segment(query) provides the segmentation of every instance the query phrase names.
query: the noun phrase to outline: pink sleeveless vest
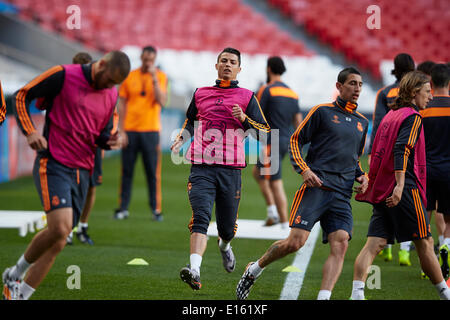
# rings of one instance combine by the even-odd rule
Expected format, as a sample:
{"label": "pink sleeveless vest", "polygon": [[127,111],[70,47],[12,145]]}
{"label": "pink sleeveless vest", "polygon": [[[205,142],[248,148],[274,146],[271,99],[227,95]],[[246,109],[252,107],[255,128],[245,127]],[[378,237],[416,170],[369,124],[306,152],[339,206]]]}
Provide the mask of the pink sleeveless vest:
{"label": "pink sleeveless vest", "polygon": [[[390,196],[396,184],[394,168],[394,159],[393,150],[401,124],[409,116],[413,114],[421,115],[412,108],[405,107],[397,110],[392,110],[388,112],[381,122],[377,131],[372,150],[372,154],[369,172],[369,185],[367,191],[363,194],[358,194],[355,198],[355,200],[368,202],[373,204],[382,202]],[[422,129],[414,149],[414,170],[420,195],[425,207],[426,205],[426,166],[425,143],[424,133]]]}
{"label": "pink sleeveless vest", "polygon": [[55,97],[52,108],[48,115],[49,123],[49,150],[52,156],[59,162],[71,168],[80,168],[92,170],[94,163],[95,150],[96,146],[95,142],[101,132],[106,126],[113,113],[117,98],[117,91],[114,87],[110,89],[95,90],[88,82],[83,73],[81,65],[64,65],[65,77],[63,87],[59,95]]}
{"label": "pink sleeveless vest", "polygon": [[242,168],[246,166],[244,144],[245,130],[241,122],[232,116],[232,109],[234,104],[238,104],[242,109],[244,114],[253,94],[250,90],[242,88],[234,88],[204,87],[197,90],[195,94],[195,102],[198,110],[197,117],[194,128],[194,139],[187,152],[186,157],[194,164],[221,165],[238,168]]}

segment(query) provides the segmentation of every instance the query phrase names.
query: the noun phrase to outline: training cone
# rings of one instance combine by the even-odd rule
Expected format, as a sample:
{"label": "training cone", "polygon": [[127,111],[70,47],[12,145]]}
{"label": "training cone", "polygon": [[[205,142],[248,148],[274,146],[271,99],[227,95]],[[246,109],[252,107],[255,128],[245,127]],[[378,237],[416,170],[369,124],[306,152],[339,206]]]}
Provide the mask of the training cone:
{"label": "training cone", "polygon": [[149,265],[144,259],[140,258],[136,258],[134,259],[133,259],[126,264],[130,265]]}
{"label": "training cone", "polygon": [[290,265],[292,266],[288,266],[283,269],[282,272],[303,272],[298,268],[297,267]]}

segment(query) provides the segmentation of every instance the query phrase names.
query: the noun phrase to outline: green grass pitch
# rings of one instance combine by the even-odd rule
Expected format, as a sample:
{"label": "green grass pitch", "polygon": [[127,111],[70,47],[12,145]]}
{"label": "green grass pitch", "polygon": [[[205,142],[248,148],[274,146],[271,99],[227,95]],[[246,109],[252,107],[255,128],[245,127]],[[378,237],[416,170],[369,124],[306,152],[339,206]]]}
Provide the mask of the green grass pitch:
{"label": "green grass pitch", "polygon": [[[163,155],[162,176],[164,222],[152,222],[147,197],[147,191],[141,159],[136,167],[129,219],[121,221],[113,220],[113,212],[118,202],[120,158],[116,155],[105,159],[103,169],[103,184],[97,190],[97,200],[89,221],[89,233],[95,242],[94,246],[83,245],[75,238],[73,246],[67,246],[60,254],[46,278],[32,297],[33,300],[86,300],[104,299],[137,300],[234,300],[236,285],[248,262],[258,259],[274,241],[266,240],[234,239],[232,244],[237,260],[236,270],[229,275],[223,268],[215,237],[209,239],[201,270],[202,290],[194,291],[179,279],[179,270],[189,262],[189,232],[187,226],[192,214],[187,197],[186,188],[190,165],[173,165],[169,154]],[[371,299],[389,300],[400,299],[438,299],[437,293],[429,281],[420,279],[420,267],[416,252],[411,252],[412,267],[401,267],[398,263],[398,244],[393,249],[393,262],[385,262],[378,256],[373,263],[381,268],[380,289],[366,290],[366,298]],[[352,200],[354,220],[353,238],[350,242],[342,273],[333,292],[332,299],[348,300],[351,292],[354,260],[364,244],[372,207]],[[43,210],[31,177],[26,177],[11,182],[0,184],[0,210]],[[249,297],[252,300],[275,300],[279,298],[286,276],[282,269],[292,264],[295,255],[290,255],[270,265],[256,283]],[[251,176],[251,165],[242,171],[242,195],[238,218],[264,220],[266,213],[265,204],[255,182]],[[322,276],[322,266],[329,252],[329,245],[323,245],[319,238],[307,271],[299,299],[309,300],[316,299]],[[23,238],[19,237],[17,229],[0,229],[0,271],[14,264],[24,251],[34,235],[29,233]],[[295,173],[286,157],[283,163],[284,182],[289,204],[301,182],[301,176]],[[66,282],[71,275],[66,270],[72,265],[79,266],[81,273],[81,289],[69,289]],[[131,266],[126,263],[134,258],[144,258],[149,266]],[[435,236],[434,220],[431,228]],[[367,164],[365,157],[361,163]]]}

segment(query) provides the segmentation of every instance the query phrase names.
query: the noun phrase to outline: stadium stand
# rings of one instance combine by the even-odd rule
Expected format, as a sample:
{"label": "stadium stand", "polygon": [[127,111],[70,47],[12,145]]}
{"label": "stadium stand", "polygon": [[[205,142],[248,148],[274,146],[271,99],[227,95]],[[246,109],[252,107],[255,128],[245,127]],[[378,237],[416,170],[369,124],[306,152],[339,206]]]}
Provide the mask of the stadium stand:
{"label": "stadium stand", "polygon": [[[446,34],[450,28],[450,11],[446,10],[448,6],[448,1],[442,0],[429,1],[425,0],[402,0],[398,1],[380,0],[375,3],[371,0],[352,1],[346,0],[339,1],[329,0],[269,0],[270,4],[279,9],[297,24],[326,43],[332,46],[335,50],[344,54],[348,59],[356,62],[359,66],[368,71],[376,78],[381,79],[380,63],[384,60],[392,60],[399,51],[410,53],[416,61],[432,60],[437,61],[450,61],[450,41]],[[377,4],[380,8],[381,28],[372,30],[359,26],[365,26],[369,15],[366,11],[369,5]]]}
{"label": "stadium stand", "polygon": [[[332,63],[329,57],[318,55],[305,47],[301,40],[296,39],[247,5],[240,0],[232,0],[227,2],[204,0],[187,0],[182,2],[173,0],[155,1],[132,0],[128,1],[110,0],[88,1],[51,0],[44,3],[28,0],[8,0],[17,7],[21,19],[36,23],[43,29],[53,33],[58,33],[68,39],[78,41],[87,47],[102,51],[123,48],[130,56],[134,68],[139,65],[139,48],[145,45],[156,44],[161,53],[158,57],[160,67],[166,71],[171,81],[172,93],[189,97],[195,87],[209,85],[209,80],[215,77],[211,64],[215,64],[216,54],[226,46],[233,46],[239,48],[243,54],[243,69],[239,77],[241,85],[256,91],[266,78],[265,70],[268,55],[284,56],[289,70],[284,76],[285,80],[295,91],[299,92],[301,106],[305,112],[321,101],[329,101],[333,99],[336,73],[343,67]],[[74,3],[81,8],[81,30],[71,30],[66,27],[68,15],[66,8]],[[361,112],[372,113],[375,90],[367,86],[360,98]],[[230,16],[230,7],[234,8]]]}
{"label": "stadium stand", "polygon": [[[306,49],[301,42],[293,40],[288,33],[282,31],[274,24],[264,21],[264,17],[252,10],[238,0],[222,1],[197,0],[175,1],[167,1],[151,0],[147,1],[135,0],[126,1],[114,0],[91,1],[87,0],[52,0],[43,2],[28,0],[10,0],[18,8],[21,18],[37,22],[45,30],[58,32],[67,37],[80,41],[87,46],[103,51],[108,51],[128,45],[144,46],[150,43],[158,43],[159,48],[169,48],[177,50],[210,51],[217,51],[222,49],[224,45],[239,47],[243,52],[309,56],[314,54]],[[72,5],[78,5],[82,10],[82,25],[80,30],[71,30],[66,27],[67,17],[66,8]],[[234,8],[230,17],[229,7]]]}

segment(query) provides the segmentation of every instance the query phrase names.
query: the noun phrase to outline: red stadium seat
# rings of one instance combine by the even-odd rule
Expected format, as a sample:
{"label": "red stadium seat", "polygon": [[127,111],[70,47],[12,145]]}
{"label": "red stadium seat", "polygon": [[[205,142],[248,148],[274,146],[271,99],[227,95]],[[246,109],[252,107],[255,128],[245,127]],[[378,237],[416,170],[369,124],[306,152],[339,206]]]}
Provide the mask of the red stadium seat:
{"label": "red stadium seat", "polygon": [[[368,69],[376,77],[380,76],[379,65],[382,59],[392,59],[397,53],[404,52],[410,53],[416,61],[431,59],[442,61],[450,61],[450,52],[447,45],[443,44],[450,29],[450,12],[448,8],[448,1],[438,1],[430,2],[426,0],[402,0],[396,1],[380,0],[375,3],[371,1],[352,1],[342,0],[338,2],[331,0],[268,0],[271,5],[278,8],[282,12],[291,17],[294,23],[305,28],[310,33],[316,36],[323,42],[329,45],[335,50],[342,53],[348,58],[360,64],[362,68]],[[366,22],[369,16],[366,12],[367,7],[372,4],[378,4],[382,10],[381,17],[381,29],[369,30],[366,26]],[[378,43],[377,48],[373,45]]]}
{"label": "red stadium seat", "polygon": [[[72,38],[103,51],[120,48],[128,44],[143,45],[154,44],[160,47],[170,48],[180,50],[186,49],[193,50],[219,50],[227,43],[232,43],[244,53],[277,53],[281,55],[301,55],[304,51],[309,55],[314,53],[305,50],[301,41],[288,36],[266,18],[238,0],[217,1],[203,0],[187,0],[183,1],[173,0],[98,0],[94,1],[88,0],[49,0],[44,2],[32,0],[8,0],[19,7],[22,13],[18,16],[25,16],[37,21],[47,30],[60,32],[62,36]],[[76,31],[67,30],[66,25],[67,15],[66,8],[75,3],[82,9],[81,29]],[[289,0],[274,1],[275,5],[282,4],[288,14],[291,8]],[[230,15],[230,8],[234,9]]]}

